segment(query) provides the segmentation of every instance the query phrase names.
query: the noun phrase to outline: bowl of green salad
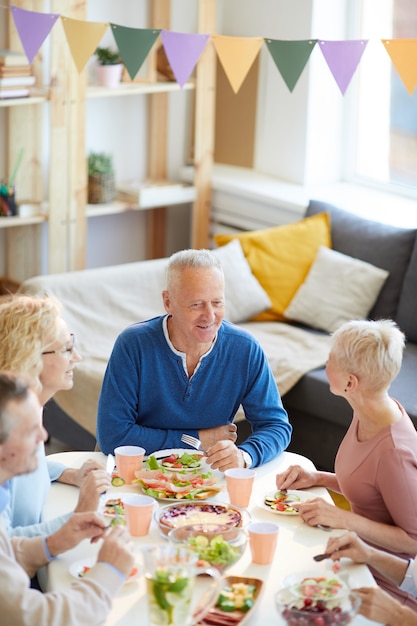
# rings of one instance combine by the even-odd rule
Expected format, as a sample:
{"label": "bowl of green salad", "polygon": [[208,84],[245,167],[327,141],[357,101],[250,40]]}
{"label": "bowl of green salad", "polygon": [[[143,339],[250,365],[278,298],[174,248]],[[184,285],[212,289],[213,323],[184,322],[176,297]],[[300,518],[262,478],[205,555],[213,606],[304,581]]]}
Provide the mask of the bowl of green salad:
{"label": "bowl of green salad", "polygon": [[208,565],[216,568],[222,573],[240,559],[244,552],[248,541],[248,535],[246,530],[241,527],[234,527],[211,524],[194,524],[192,525],[180,526],[169,531],[168,536],[169,540],[173,543],[182,545],[198,553],[199,559],[199,565]]}

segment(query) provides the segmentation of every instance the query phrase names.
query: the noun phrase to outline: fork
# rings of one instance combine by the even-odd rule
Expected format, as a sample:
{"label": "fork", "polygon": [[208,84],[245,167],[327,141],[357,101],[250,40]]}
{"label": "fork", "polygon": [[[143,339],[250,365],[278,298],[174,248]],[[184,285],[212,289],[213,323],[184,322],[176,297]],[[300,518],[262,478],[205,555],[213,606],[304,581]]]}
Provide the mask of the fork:
{"label": "fork", "polygon": [[205,453],[205,450],[203,449],[201,441],[193,436],[186,434],[182,434],[181,439],[181,441],[202,452]]}

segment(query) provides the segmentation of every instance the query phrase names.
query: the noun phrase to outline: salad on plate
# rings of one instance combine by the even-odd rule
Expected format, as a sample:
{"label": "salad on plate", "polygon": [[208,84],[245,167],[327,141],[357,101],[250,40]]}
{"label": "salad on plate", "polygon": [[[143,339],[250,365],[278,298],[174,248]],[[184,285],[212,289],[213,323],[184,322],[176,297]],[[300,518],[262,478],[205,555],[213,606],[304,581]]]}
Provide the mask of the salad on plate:
{"label": "salad on plate", "polygon": [[283,491],[278,490],[267,494],[263,497],[262,502],[263,508],[265,508],[279,514],[290,515],[298,515],[298,511],[296,504],[309,499],[311,496],[305,492],[293,490]]}

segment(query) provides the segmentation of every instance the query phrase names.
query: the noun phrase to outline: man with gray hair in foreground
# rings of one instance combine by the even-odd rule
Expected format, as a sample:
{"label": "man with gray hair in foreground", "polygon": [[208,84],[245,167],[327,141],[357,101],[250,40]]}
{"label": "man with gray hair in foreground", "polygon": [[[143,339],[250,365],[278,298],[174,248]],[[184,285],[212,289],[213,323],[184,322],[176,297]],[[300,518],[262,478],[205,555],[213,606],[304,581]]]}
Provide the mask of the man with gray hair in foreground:
{"label": "man with gray hair in foreground", "polygon": [[[58,531],[46,537],[14,537],[10,539],[0,516],[0,613],[2,626],[38,625],[47,626],[89,626],[102,624],[110,611],[112,600],[129,575],[133,564],[130,536],[123,527],[117,526],[108,533],[106,523],[98,514],[93,513],[74,513]],[[12,477],[34,471],[38,462],[37,452],[40,443],[46,440],[47,434],[40,419],[41,409],[36,393],[32,390],[30,381],[20,375],[8,372],[0,372],[0,515],[6,506],[9,498],[7,483]],[[54,593],[43,593],[30,587],[30,579],[38,570],[61,553],[73,548],[87,537],[93,542],[104,539],[95,565],[82,580],[75,582],[69,589]]]}

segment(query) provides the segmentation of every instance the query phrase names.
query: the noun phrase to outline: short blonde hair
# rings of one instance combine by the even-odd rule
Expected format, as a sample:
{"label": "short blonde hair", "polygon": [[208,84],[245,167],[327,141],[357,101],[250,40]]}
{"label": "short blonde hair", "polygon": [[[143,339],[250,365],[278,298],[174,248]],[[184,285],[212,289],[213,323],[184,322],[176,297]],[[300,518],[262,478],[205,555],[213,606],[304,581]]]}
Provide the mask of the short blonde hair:
{"label": "short blonde hair", "polygon": [[332,334],[331,353],[337,364],[346,374],[355,374],[367,388],[372,389],[388,388],[401,369],[405,341],[405,337],[394,321],[390,320],[359,320],[346,323]]}
{"label": "short blonde hair", "polygon": [[59,333],[59,326],[58,321],[62,316],[62,307],[58,300],[51,296],[33,296],[18,294],[10,300],[0,305],[0,370],[18,371],[32,377],[35,381],[38,389],[42,388],[39,377],[42,369],[42,353],[48,345],[57,340]]}

